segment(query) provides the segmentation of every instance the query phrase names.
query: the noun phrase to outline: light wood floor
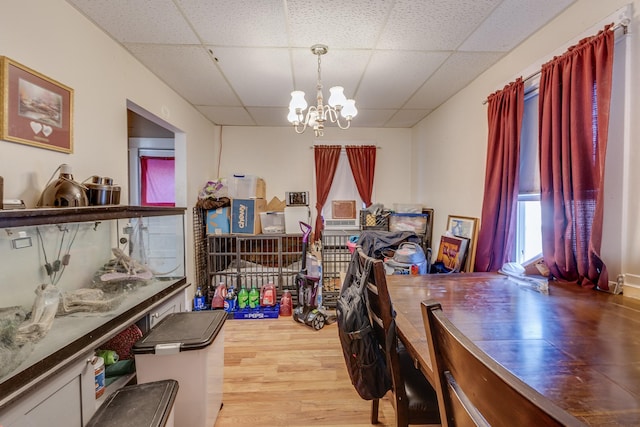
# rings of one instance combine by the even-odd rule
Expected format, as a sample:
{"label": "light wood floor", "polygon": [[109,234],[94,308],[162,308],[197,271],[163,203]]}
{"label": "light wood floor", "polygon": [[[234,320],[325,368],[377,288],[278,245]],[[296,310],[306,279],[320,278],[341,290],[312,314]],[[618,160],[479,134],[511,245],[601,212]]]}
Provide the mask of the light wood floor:
{"label": "light wood floor", "polygon": [[[370,426],[370,402],[361,399],[351,384],[343,358],[336,324],[327,325],[319,331],[296,322],[290,317],[281,317],[277,319],[245,320],[228,320],[225,324],[223,405],[214,427],[285,426],[291,427],[302,426]],[[395,426],[395,414],[390,402],[385,397],[380,404],[379,426]]]}

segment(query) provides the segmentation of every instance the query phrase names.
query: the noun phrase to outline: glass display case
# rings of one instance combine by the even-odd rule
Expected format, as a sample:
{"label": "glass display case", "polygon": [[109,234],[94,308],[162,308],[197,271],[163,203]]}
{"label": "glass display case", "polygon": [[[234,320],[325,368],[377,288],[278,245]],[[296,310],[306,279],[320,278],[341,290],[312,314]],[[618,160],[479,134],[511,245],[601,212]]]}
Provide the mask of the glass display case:
{"label": "glass display case", "polygon": [[0,411],[13,402],[71,366],[121,331],[142,319],[162,304],[174,297],[187,286],[185,275],[184,216],[185,209],[118,206],[0,211]]}

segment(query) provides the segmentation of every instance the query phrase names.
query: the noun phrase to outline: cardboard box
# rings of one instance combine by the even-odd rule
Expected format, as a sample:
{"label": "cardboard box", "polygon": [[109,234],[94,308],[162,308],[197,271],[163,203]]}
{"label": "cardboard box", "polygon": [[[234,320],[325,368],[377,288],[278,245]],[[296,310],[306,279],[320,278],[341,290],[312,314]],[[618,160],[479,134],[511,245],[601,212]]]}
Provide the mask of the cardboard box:
{"label": "cardboard box", "polygon": [[261,230],[260,213],[266,211],[266,199],[232,199],[231,204],[231,232],[234,234],[260,234]]}
{"label": "cardboard box", "polygon": [[216,209],[207,211],[206,222],[206,229],[207,234],[213,234],[217,235],[230,233],[230,221],[229,219],[230,207],[222,207]]}

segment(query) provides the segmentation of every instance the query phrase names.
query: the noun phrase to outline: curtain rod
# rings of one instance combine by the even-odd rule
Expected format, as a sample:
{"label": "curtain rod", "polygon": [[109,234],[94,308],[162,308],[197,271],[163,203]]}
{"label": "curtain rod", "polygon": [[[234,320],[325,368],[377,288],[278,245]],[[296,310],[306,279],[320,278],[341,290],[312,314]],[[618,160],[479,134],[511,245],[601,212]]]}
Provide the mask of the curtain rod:
{"label": "curtain rod", "polygon": [[[346,145],[334,144],[316,144],[318,145],[313,145],[308,148],[313,149],[317,146],[323,146],[340,145],[342,149],[346,147]],[[348,145],[351,146],[357,146],[355,147],[362,146],[372,146],[369,144],[364,144],[360,145]],[[381,149],[383,148],[379,146],[375,146],[376,149]]]}
{"label": "curtain rod", "polygon": [[[615,32],[617,29],[622,28],[623,30],[623,35],[626,35],[628,32],[629,19],[627,18],[621,22],[615,25],[611,28],[611,31]],[[541,74],[541,70],[532,73],[523,79],[523,82],[526,82],[540,75]],[[488,98],[483,100],[482,104],[485,105],[488,103]]]}

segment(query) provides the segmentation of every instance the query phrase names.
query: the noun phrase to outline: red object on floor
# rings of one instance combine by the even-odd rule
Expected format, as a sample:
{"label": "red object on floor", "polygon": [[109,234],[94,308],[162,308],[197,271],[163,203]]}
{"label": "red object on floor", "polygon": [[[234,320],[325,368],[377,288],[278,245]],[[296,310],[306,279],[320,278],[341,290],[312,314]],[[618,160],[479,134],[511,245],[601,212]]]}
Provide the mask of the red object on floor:
{"label": "red object on floor", "polygon": [[281,299],[280,306],[279,314],[282,316],[291,316],[292,314],[292,303],[291,294],[289,290],[285,290],[283,294]]}

